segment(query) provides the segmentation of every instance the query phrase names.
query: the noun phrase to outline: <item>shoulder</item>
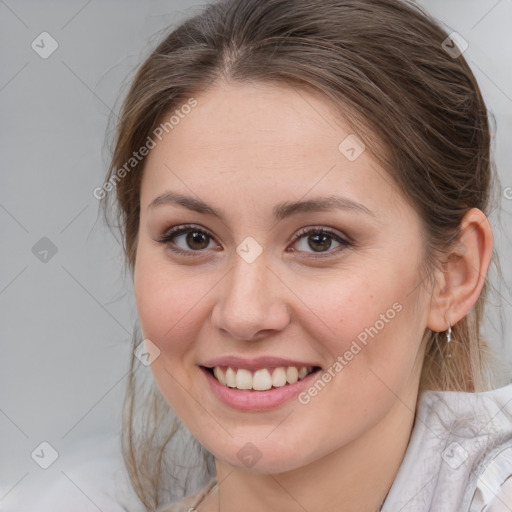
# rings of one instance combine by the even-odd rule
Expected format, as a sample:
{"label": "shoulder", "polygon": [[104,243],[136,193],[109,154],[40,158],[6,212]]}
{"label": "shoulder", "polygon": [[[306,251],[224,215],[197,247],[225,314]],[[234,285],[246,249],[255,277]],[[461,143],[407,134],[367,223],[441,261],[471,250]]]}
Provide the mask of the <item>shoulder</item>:
{"label": "shoulder", "polygon": [[205,498],[215,487],[217,483],[216,479],[212,478],[208,483],[197,491],[190,495],[172,504],[158,510],[158,512],[197,512],[196,509]]}
{"label": "shoulder", "polygon": [[[455,510],[466,511],[481,510],[497,498],[508,505],[511,498],[509,489],[512,483],[512,383],[499,389],[478,393],[425,391],[419,397],[415,422],[406,453],[385,504],[383,512],[399,509],[405,512],[422,512],[428,510]],[[425,503],[429,503],[433,508],[425,509]]]}

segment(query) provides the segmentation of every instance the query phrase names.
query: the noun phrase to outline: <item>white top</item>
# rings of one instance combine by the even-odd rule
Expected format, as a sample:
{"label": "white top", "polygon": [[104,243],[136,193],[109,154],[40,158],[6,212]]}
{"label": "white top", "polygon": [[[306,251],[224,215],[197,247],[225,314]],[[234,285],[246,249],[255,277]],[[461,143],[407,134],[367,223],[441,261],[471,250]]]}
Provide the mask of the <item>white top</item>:
{"label": "white top", "polygon": [[[512,512],[512,383],[504,387],[484,393],[471,393],[424,391],[419,397],[415,422],[403,462],[382,508],[383,512]],[[103,457],[87,457],[85,462],[75,468],[67,464],[60,467],[66,474],[42,496],[40,492],[33,493],[33,500],[24,492],[26,500],[2,510],[40,512],[82,512],[99,509],[103,512],[142,512],[144,508],[129,485],[120,455],[118,438],[102,444]],[[213,479],[197,492],[169,506],[162,508],[161,512],[188,512],[191,507],[196,507],[217,482]]]}
{"label": "white top", "polygon": [[404,459],[381,512],[485,512],[510,512],[512,508],[512,384],[495,390],[481,393],[442,392],[426,391],[420,395],[415,423]]}

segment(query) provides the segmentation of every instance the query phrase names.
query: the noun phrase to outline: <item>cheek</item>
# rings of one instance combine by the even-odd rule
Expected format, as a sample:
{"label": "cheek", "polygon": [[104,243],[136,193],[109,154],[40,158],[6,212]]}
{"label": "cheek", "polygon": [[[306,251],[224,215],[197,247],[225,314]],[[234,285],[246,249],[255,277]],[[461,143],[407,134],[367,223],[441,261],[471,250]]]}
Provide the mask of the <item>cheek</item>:
{"label": "cheek", "polygon": [[[347,439],[360,435],[360,429],[368,427],[390,410],[399,397],[405,403],[409,403],[411,376],[415,375],[417,368],[417,357],[421,339],[421,324],[423,320],[418,312],[417,297],[410,293],[414,276],[403,275],[401,280],[379,278],[366,267],[366,278],[353,274],[350,279],[321,284],[322,292],[307,295],[307,305],[315,314],[305,310],[304,317],[312,320],[307,324],[302,324],[316,342],[317,352],[329,353],[324,380],[320,377],[299,397],[300,403],[305,405],[304,412],[311,408],[319,421],[328,424],[334,422],[342,425]],[[339,442],[339,433],[325,432],[323,441],[319,441],[318,451],[324,449],[323,443],[328,439],[334,444]],[[311,292],[313,288],[304,281],[302,290]]]}
{"label": "cheek", "polygon": [[169,351],[178,352],[184,350],[183,341],[190,338],[186,333],[202,322],[202,304],[201,299],[208,291],[208,280],[206,276],[194,275],[186,267],[178,269],[171,266],[161,258],[156,258],[141,251],[136,264],[134,275],[134,289],[137,309],[143,336],[150,339],[159,346],[160,350],[165,352]]}
{"label": "cheek", "polygon": [[193,367],[193,352],[194,344],[190,342],[201,327],[203,319],[201,298],[205,295],[206,280],[194,277],[180,269],[171,268],[168,262],[162,262],[162,258],[153,257],[142,250],[138,255],[134,275],[134,289],[138,314],[143,337],[152,341],[160,349],[160,354],[151,365],[150,369],[161,393],[180,417],[187,418],[190,413],[190,397],[195,394],[193,390],[194,374],[190,372]]}
{"label": "cheek", "polygon": [[425,321],[418,306],[418,293],[411,293],[417,283],[417,274],[396,273],[387,269],[366,267],[362,270],[354,270],[339,278],[314,280],[304,277],[302,281],[296,281],[295,289],[300,291],[300,297],[304,303],[302,319],[311,319],[302,325],[310,332],[310,338],[318,341],[320,350],[326,350],[333,363],[341,356],[345,372],[354,375],[368,372],[370,368],[386,375],[403,375],[410,371],[418,351]]}

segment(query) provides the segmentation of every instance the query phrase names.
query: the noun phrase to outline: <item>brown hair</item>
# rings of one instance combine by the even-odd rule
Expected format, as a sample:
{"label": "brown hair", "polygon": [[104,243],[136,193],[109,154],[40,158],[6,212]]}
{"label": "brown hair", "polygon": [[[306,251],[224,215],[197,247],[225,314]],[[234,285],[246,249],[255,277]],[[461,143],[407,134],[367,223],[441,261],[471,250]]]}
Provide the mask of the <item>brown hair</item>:
{"label": "brown hair", "polygon": [[[487,214],[494,170],[490,160],[490,134],[487,110],[476,80],[463,56],[451,56],[443,43],[448,34],[414,3],[396,0],[227,0],[212,4],[173,30],[140,67],[122,106],[111,166],[103,187],[116,190],[106,198],[116,205],[127,263],[133,273],[139,225],[140,189],[145,160],[136,163],[120,180],[118,172],[147,141],[164,116],[219,81],[272,83],[320,93],[348,122],[423,219],[425,235],[425,283],[459,235],[460,219],[474,206]],[[167,456],[179,422],[171,421],[172,411],[153,386],[141,403],[149,409],[141,430],[133,425],[142,389],[135,384],[136,370],[133,356],[125,408],[124,453],[134,487],[148,509],[156,509],[167,495],[165,487],[177,473],[178,464]],[[444,333],[425,331],[426,350],[420,389],[478,391],[491,388],[486,360],[487,346],[480,333],[488,286],[487,280],[478,302],[453,329],[452,358],[444,357]],[[204,468],[203,454],[208,475],[212,472],[211,455],[199,448],[199,465]],[[141,341],[138,333],[134,334],[134,346]]]}

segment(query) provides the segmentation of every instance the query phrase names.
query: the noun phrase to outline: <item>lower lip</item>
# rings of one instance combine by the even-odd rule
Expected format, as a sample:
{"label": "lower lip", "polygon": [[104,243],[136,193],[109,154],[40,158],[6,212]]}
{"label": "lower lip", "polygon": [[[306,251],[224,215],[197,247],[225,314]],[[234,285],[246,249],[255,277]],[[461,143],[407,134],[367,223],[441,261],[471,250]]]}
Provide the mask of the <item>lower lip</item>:
{"label": "lower lip", "polygon": [[283,386],[264,391],[244,390],[240,390],[223,385],[208,371],[204,367],[200,367],[207,380],[213,392],[220,401],[233,408],[246,411],[259,411],[271,409],[277,407],[294,398],[314,379],[321,370],[316,370],[302,379],[293,384],[287,384]]}

